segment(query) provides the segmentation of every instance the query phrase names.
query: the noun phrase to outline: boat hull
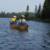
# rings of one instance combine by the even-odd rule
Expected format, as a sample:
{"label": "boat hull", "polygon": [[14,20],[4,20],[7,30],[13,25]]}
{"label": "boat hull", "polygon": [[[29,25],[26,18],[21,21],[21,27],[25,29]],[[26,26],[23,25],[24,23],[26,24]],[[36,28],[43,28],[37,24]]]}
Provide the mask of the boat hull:
{"label": "boat hull", "polygon": [[28,31],[28,25],[24,25],[20,24],[22,25],[18,24],[10,24],[10,28],[13,29],[20,31]]}
{"label": "boat hull", "polygon": [[22,25],[20,26],[18,26],[18,30],[21,31],[28,31],[28,26]]}

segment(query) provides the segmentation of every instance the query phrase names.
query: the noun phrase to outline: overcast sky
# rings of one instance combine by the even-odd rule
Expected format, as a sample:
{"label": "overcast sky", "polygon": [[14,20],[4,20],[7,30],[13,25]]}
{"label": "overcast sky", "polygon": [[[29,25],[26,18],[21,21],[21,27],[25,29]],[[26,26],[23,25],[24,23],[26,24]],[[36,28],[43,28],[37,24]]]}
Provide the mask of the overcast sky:
{"label": "overcast sky", "polygon": [[34,12],[35,6],[36,4],[38,6],[40,3],[43,7],[44,0],[0,0],[0,13],[1,11],[10,12],[19,12],[27,10],[26,9],[27,3],[29,5],[30,9],[30,11]]}

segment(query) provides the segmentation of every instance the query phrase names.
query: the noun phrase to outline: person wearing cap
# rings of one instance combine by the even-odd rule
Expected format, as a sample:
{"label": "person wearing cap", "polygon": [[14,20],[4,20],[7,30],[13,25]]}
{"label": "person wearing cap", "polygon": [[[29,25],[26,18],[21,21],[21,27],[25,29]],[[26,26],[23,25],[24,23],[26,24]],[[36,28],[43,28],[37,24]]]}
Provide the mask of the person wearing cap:
{"label": "person wearing cap", "polygon": [[23,16],[22,14],[18,21],[18,24],[21,25],[25,24],[26,22],[24,14]]}
{"label": "person wearing cap", "polygon": [[18,16],[12,16],[14,17],[10,18],[11,22],[10,20],[11,23],[16,23],[17,17]]}
{"label": "person wearing cap", "polygon": [[26,16],[22,15],[21,16],[18,21],[18,22],[22,23],[26,22],[25,17]]}

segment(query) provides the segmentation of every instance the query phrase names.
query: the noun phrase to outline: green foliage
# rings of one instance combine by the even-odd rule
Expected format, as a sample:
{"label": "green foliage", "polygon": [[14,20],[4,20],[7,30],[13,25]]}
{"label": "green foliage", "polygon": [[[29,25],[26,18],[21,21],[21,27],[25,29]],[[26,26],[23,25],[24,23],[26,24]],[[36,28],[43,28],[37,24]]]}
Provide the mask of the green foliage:
{"label": "green foliage", "polygon": [[27,5],[26,12],[30,11],[29,10],[29,5]]}
{"label": "green foliage", "polygon": [[[37,12],[35,10],[36,13],[35,14],[36,18],[34,19],[39,20],[46,22],[50,22],[50,0],[45,0],[42,12],[41,9],[41,5],[39,5],[39,8]],[[37,10],[37,7],[36,8]]]}
{"label": "green foliage", "polygon": [[25,15],[25,17],[28,17],[29,15],[29,5],[27,5]]}
{"label": "green foliage", "polygon": [[41,10],[41,5],[39,3],[39,7],[36,13],[37,6],[35,10],[35,13],[36,11],[35,16],[37,16],[37,18],[40,18]]}
{"label": "green foliage", "polygon": [[43,8],[42,14],[41,17],[42,15],[42,20],[48,20],[49,22],[50,18],[50,0],[45,0],[45,2]]}
{"label": "green foliage", "polygon": [[14,12],[10,13],[6,13],[2,11],[1,13],[0,11],[0,17],[5,18],[5,17],[9,18],[15,15],[16,15],[19,19],[21,15],[25,15],[26,20],[35,20],[44,21],[48,22],[46,21],[50,22],[50,0],[45,0],[42,12],[41,9],[41,5],[39,3],[39,7],[38,10],[36,4],[35,7],[35,12],[33,13],[34,12],[29,12],[29,5],[27,5],[26,10],[26,12],[20,12],[16,13]]}

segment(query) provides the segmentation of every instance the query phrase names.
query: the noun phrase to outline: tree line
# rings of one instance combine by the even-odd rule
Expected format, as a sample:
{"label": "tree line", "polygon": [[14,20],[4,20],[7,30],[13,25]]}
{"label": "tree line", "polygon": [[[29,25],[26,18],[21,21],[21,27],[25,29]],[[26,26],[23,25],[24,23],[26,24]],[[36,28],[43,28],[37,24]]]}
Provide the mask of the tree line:
{"label": "tree line", "polygon": [[11,16],[16,15],[18,17],[22,16],[20,15],[25,15],[26,19],[29,20],[35,20],[44,21],[48,22],[46,21],[50,22],[50,0],[45,0],[43,7],[43,10],[41,12],[41,5],[39,3],[39,8],[37,10],[37,4],[35,7],[35,12],[29,12],[29,5],[27,5],[26,10],[25,12],[20,12],[16,13],[14,12],[10,13],[6,13],[2,11],[1,13],[0,11],[0,17],[2,17],[6,18],[4,17],[8,18],[13,17]]}

